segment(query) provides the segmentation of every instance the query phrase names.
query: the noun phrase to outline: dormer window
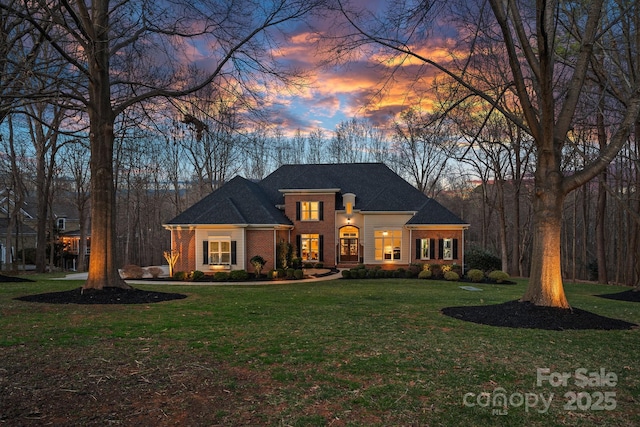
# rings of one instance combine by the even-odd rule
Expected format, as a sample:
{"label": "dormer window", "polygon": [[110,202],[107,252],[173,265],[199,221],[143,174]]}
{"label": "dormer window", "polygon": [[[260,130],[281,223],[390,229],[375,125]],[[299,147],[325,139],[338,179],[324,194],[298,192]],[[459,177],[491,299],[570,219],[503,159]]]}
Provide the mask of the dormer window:
{"label": "dormer window", "polygon": [[66,218],[58,218],[57,220],[57,224],[56,226],[58,230],[65,230],[66,222]]}

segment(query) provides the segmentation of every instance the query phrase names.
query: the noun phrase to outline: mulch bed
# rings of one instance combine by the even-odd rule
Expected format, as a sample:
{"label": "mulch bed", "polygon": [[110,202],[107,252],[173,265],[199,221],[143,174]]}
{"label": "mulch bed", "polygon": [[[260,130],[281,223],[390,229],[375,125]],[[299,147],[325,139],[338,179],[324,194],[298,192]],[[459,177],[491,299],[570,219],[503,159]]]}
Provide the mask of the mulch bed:
{"label": "mulch bed", "polygon": [[640,302],[640,290],[631,289],[626,291],[615,293],[609,294],[597,295],[598,297],[622,301],[633,302]]}
{"label": "mulch bed", "polygon": [[185,294],[149,291],[137,289],[127,289],[112,287],[107,287],[102,290],[83,290],[79,288],[67,291],[44,293],[19,297],[14,299],[30,302],[58,304],[142,304],[155,303],[187,298]]}
{"label": "mulch bed", "polygon": [[529,302],[521,302],[517,300],[495,305],[447,307],[440,311],[445,315],[462,320],[479,324],[502,327],[553,330],[625,330],[634,328],[638,325],[621,320],[606,317],[576,308],[566,309],[537,306]]}
{"label": "mulch bed", "polygon": [[27,278],[17,277],[2,275],[0,273],[0,282],[7,283],[31,282],[35,282],[32,280]]}

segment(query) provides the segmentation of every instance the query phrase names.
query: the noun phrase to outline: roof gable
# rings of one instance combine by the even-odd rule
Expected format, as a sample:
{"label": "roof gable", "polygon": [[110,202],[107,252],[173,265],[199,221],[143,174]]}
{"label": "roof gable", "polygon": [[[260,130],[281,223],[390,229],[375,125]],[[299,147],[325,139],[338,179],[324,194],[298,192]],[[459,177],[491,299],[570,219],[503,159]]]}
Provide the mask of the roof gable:
{"label": "roof gable", "polygon": [[258,225],[291,224],[289,220],[268,200],[262,190],[254,183],[240,176],[237,176],[221,187],[199,201],[167,223],[167,225],[185,225],[190,224],[194,225],[211,224],[249,224]]}

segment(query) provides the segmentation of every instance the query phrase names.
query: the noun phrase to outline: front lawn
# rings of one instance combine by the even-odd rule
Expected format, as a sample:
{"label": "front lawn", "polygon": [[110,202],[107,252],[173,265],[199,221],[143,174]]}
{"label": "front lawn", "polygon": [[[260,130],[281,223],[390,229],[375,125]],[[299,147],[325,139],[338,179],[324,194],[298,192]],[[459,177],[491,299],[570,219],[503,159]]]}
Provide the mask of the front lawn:
{"label": "front lawn", "polygon": [[[463,290],[460,283],[404,279],[348,280],[256,286],[203,286],[135,285],[143,289],[187,294],[187,299],[136,305],[65,305],[30,303],[13,299],[19,296],[72,289],[82,282],[54,281],[42,277],[35,283],[0,283],[0,422],[9,425],[188,425],[192,426],[237,425],[305,426],[311,425],[540,426],[640,426],[640,356],[640,330],[550,330],[502,328],[466,322],[440,314],[445,306],[496,304],[520,298],[524,291],[524,281],[514,285],[477,285],[482,291]],[[579,284],[565,287],[572,306],[601,315],[640,324],[640,304],[594,297],[624,288]]]}

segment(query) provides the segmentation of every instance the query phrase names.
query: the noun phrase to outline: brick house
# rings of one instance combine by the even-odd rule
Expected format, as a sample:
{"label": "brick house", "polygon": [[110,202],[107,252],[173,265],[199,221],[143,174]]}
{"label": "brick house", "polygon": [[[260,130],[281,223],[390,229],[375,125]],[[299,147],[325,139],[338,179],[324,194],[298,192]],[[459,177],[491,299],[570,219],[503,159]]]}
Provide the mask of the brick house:
{"label": "brick house", "polygon": [[372,267],[393,268],[406,267],[415,262],[464,265],[464,232],[470,226],[434,200],[423,194],[381,163],[284,165],[258,183],[237,176],[165,224],[165,228],[171,232],[171,248],[181,253],[174,270],[212,273],[219,270],[252,269],[249,260],[256,254],[267,260],[266,269],[275,268],[278,242],[289,242],[294,248],[294,256],[300,257],[303,263],[323,263],[325,267],[349,267],[359,263]]}

